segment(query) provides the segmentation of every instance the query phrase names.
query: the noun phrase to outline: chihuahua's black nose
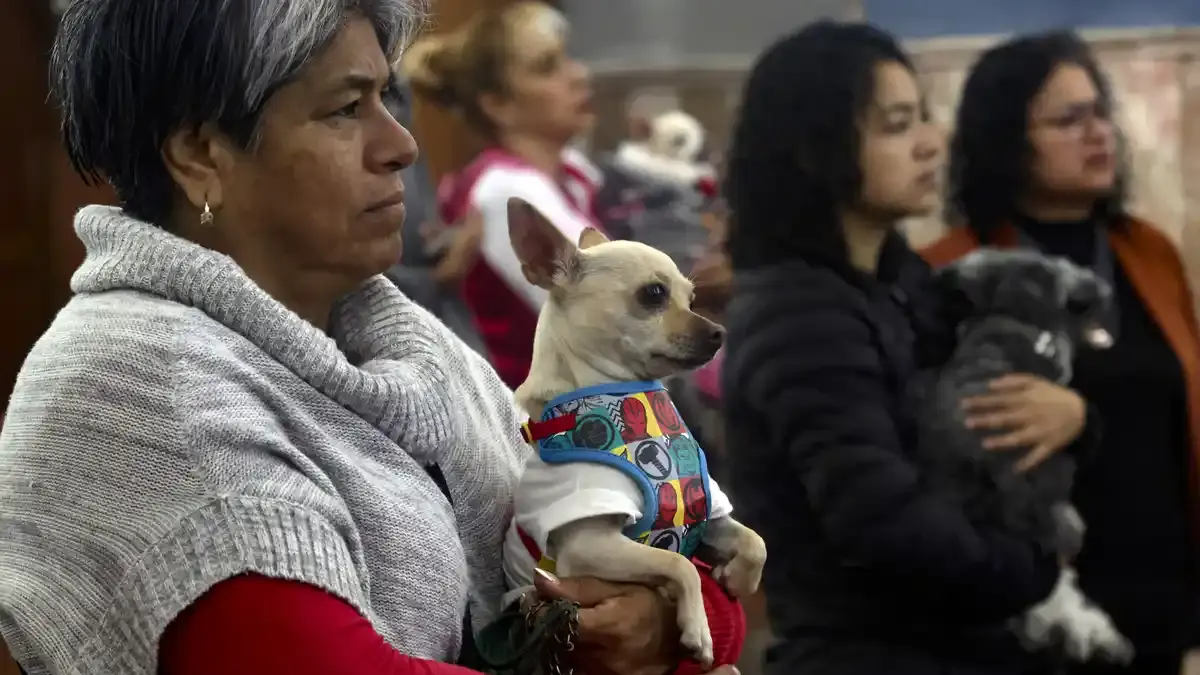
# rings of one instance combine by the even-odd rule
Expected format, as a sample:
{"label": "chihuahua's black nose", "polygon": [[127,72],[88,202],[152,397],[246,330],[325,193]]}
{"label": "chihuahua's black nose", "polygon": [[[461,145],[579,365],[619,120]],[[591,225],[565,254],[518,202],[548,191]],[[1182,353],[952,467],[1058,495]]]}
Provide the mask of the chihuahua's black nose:
{"label": "chihuahua's black nose", "polygon": [[720,325],[713,323],[709,331],[708,337],[709,343],[718,347],[723,343],[726,330]]}

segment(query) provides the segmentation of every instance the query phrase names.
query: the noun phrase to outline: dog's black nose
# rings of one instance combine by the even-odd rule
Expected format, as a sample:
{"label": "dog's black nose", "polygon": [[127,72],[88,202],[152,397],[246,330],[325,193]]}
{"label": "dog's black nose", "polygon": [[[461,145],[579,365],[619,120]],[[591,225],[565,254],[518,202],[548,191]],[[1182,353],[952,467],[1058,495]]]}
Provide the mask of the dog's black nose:
{"label": "dog's black nose", "polygon": [[723,343],[726,330],[720,325],[714,323],[709,332],[708,338],[711,344],[719,346]]}

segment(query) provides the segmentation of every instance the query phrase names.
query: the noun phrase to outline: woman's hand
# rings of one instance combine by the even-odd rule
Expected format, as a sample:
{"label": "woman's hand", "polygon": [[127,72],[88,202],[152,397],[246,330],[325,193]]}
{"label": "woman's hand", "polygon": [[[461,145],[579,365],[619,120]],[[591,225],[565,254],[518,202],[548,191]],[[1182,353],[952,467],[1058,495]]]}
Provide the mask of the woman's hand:
{"label": "woman's hand", "polygon": [[1025,374],[1012,374],[995,379],[989,385],[989,392],[963,400],[963,408],[967,414],[967,426],[973,429],[1003,432],[986,440],[985,447],[990,450],[1014,450],[1028,447],[1032,449],[1016,464],[1016,471],[1026,471],[1036,466],[1077,439],[1086,425],[1086,402],[1077,392],[1039,377]]}
{"label": "woman's hand", "polygon": [[[674,669],[679,662],[680,634],[676,624],[676,607],[659,593],[643,585],[610,583],[593,578],[560,579],[540,572],[535,577],[535,586],[541,597],[548,599],[566,599],[579,603],[579,642],[573,664],[586,675],[662,675]],[[724,667],[713,671],[713,675],[737,675],[736,668]]]}

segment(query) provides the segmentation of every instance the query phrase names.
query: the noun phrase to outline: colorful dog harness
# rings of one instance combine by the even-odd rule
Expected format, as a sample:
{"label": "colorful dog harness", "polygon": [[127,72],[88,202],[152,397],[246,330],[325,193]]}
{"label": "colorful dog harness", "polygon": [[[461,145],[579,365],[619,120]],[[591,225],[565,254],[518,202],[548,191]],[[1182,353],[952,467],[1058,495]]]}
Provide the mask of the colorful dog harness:
{"label": "colorful dog harness", "polygon": [[[562,395],[549,402],[540,421],[528,421],[521,429],[524,439],[534,445],[545,463],[592,462],[614,467],[633,479],[643,493],[642,519],[624,529],[626,536],[638,542],[691,557],[701,541],[710,514],[711,495],[705,455],[692,436],[662,383],[646,381],[593,386]],[[523,544],[540,567],[553,572],[553,561],[542,555],[533,539],[519,531]]]}

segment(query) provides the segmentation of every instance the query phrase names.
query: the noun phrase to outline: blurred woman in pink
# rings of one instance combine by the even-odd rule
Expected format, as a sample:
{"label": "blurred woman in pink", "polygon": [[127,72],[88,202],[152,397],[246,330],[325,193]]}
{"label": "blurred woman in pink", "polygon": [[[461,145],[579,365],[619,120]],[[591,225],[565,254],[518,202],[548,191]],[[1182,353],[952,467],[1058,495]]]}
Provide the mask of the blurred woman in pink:
{"label": "blurred woman in pink", "polygon": [[409,51],[403,64],[415,92],[457,113],[491,145],[439,191],[442,222],[461,222],[472,210],[479,213],[478,256],[463,280],[463,291],[495,369],[510,387],[517,387],[528,374],[537,315],[547,292],[527,282],[510,243],[507,228],[507,201],[516,196],[532,204],[573,241],[585,227],[597,227],[591,204],[600,178],[594,166],[568,145],[592,127],[590,75],[584,65],[569,56],[564,48],[568,24],[558,11],[540,2],[519,2],[497,11],[481,12],[457,32],[424,38]]}

